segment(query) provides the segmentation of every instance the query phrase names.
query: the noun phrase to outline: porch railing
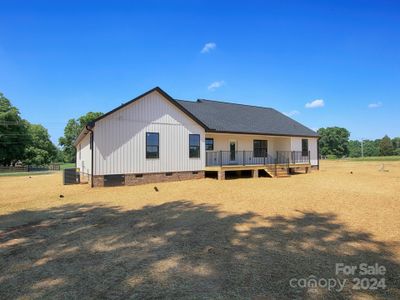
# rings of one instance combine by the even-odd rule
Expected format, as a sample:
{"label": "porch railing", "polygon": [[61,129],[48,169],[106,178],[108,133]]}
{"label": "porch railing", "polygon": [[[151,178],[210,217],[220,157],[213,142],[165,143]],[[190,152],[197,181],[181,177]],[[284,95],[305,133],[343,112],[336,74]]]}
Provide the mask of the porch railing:
{"label": "porch railing", "polygon": [[307,163],[311,162],[310,161],[309,151],[306,157],[302,151],[276,151],[276,157],[272,157],[271,155],[255,155],[253,151],[206,151],[206,166],[212,166],[235,165],[256,165],[279,164],[286,164]]}
{"label": "porch railing", "polygon": [[277,157],[278,161],[286,161],[290,164],[299,164],[310,163],[310,151],[305,152],[301,151],[277,151]]}

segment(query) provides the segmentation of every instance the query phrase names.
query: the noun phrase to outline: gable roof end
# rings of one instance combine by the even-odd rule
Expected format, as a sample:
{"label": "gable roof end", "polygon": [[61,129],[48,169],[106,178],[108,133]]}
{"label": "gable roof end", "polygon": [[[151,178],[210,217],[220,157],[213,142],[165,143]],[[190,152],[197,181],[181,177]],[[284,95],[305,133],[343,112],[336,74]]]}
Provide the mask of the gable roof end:
{"label": "gable roof end", "polygon": [[177,101],[159,87],[156,87],[142,94],[127,102],[108,112],[99,117],[93,121],[93,126],[95,126],[95,123],[109,115],[121,109],[147,95],[155,91],[159,93],[170,102],[175,106],[182,111],[197,123],[204,128],[207,129],[207,126],[197,118]]}
{"label": "gable roof end", "polygon": [[[131,104],[145,96],[155,91],[159,93],[166,99],[193,120],[201,126],[206,130],[209,128],[207,126],[184,107],[159,87],[156,87],[144,93],[125,103],[108,112],[97,118],[93,121],[86,125],[91,128],[95,127],[96,122],[100,121],[102,119],[123,108]],[[81,132],[73,144],[76,146],[88,132],[86,126]]]}

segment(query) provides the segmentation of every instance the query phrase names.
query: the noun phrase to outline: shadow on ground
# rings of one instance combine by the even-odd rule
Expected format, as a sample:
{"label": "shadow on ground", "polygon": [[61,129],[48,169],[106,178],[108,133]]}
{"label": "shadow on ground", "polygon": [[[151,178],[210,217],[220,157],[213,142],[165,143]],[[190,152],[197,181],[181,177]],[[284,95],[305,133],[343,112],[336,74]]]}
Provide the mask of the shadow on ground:
{"label": "shadow on ground", "polygon": [[[291,299],[296,298],[349,298],[357,296],[371,296],[377,298],[400,298],[399,275],[400,267],[388,245],[374,240],[368,233],[351,231],[338,221],[334,214],[320,214],[313,212],[299,212],[297,217],[289,218],[278,216],[271,218],[263,218],[252,213],[238,214],[225,214],[216,207],[208,205],[198,205],[188,201],[175,201],[156,206],[147,206],[140,210],[124,211],[117,207],[94,205],[67,205],[44,211],[27,211],[0,217],[0,299],[10,299],[19,297],[38,298],[172,298],[227,298]],[[335,263],[341,262],[350,265],[364,263],[385,265],[387,272],[385,276],[387,288],[375,290],[354,290],[349,282],[342,292],[329,291],[325,288],[290,288],[289,281],[293,278],[335,278]],[[19,217],[36,221],[17,227],[9,227],[10,220],[17,221]]]}

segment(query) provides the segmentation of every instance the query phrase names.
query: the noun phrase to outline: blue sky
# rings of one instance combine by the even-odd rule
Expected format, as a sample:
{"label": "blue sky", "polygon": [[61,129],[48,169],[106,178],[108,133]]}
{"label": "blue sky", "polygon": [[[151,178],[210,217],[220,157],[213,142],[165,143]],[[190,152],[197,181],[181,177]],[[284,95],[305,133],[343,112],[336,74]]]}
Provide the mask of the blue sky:
{"label": "blue sky", "polygon": [[175,98],[186,99],[206,98],[272,107],[284,112],[313,129],[329,126],[343,126],[350,130],[353,138],[379,138],[386,134],[400,137],[400,2],[391,1],[148,1],[33,1],[0,1],[0,89],[20,110],[23,117],[34,123],[40,123],[47,127],[54,142],[63,134],[63,129],[68,119],[77,117],[89,111],[106,112],[155,86],[159,86]]}

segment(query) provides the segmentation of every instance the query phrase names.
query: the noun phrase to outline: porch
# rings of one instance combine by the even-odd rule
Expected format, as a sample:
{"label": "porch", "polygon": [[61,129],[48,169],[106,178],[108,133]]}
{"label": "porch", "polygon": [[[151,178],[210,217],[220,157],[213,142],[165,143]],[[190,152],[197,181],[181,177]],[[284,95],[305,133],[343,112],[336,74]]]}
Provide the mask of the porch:
{"label": "porch", "polygon": [[237,166],[252,166],[273,165],[277,164],[281,165],[294,166],[300,164],[311,164],[310,159],[310,151],[305,152],[299,151],[277,151],[275,156],[268,154],[260,155],[260,153],[255,153],[252,151],[206,151],[206,168],[210,167]]}
{"label": "porch", "polygon": [[259,177],[260,172],[265,172],[265,174],[271,177],[287,177],[291,173],[302,169],[306,174],[311,170],[310,154],[309,150],[307,154],[301,151],[277,151],[274,157],[268,154],[261,156],[257,152],[255,156],[254,151],[208,151],[206,154],[206,172],[217,172],[218,179],[222,180],[225,179],[226,172],[234,172],[239,173],[243,171],[251,171],[253,177]]}

